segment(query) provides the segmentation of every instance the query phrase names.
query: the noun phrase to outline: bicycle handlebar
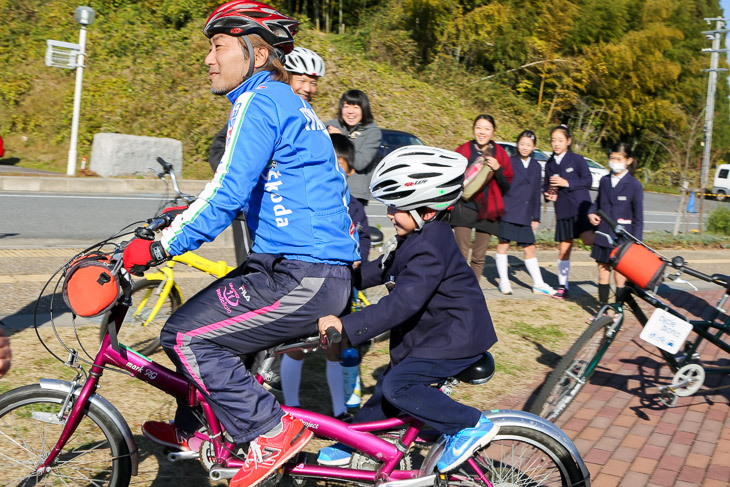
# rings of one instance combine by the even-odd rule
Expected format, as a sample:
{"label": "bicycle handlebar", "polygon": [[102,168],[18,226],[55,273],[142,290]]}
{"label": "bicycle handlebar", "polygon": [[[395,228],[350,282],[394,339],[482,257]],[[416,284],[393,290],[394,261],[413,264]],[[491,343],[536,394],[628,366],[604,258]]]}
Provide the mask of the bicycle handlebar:
{"label": "bicycle handlebar", "polygon": [[326,329],[325,334],[327,338],[327,343],[330,344],[336,344],[341,342],[342,338],[342,337],[341,333],[337,331],[334,327],[330,327]]}
{"label": "bicycle handlebar", "polygon": [[190,204],[195,201],[196,197],[182,192],[179,186],[173,169],[173,165],[167,162],[161,157],[157,157],[157,162],[163,167],[163,171],[157,175],[160,179],[164,179],[164,175],[169,175],[172,182],[174,191],[188,204]]}

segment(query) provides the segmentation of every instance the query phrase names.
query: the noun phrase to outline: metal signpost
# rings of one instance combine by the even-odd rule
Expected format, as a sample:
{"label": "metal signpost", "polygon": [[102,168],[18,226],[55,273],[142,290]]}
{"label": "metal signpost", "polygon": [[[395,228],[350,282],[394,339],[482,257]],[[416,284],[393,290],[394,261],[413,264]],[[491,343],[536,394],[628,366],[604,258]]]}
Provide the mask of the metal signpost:
{"label": "metal signpost", "polygon": [[76,69],[76,78],[70,146],[68,156],[67,175],[71,176],[75,175],[77,152],[78,126],[80,115],[80,108],[83,71],[85,62],[86,27],[94,22],[95,11],[91,7],[80,6],[75,9],[74,19],[81,25],[78,44],[64,42],[52,40],[47,40],[46,61],[46,66],[59,67],[69,69]]}

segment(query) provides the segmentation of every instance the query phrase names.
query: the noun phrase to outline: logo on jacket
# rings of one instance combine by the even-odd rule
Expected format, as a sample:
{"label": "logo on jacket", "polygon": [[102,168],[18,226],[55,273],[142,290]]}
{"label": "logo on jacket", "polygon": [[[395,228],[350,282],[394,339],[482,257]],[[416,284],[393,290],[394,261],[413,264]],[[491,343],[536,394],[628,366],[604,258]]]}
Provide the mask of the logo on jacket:
{"label": "logo on jacket", "polygon": [[321,121],[310,107],[303,107],[298,110],[303,114],[307,121],[305,128],[305,130],[310,131],[322,131],[326,129],[325,125]]}
{"label": "logo on jacket", "polygon": [[236,307],[239,303],[240,297],[234,288],[232,283],[229,283],[227,287],[217,289],[217,294],[220,302],[227,313],[230,314],[232,313],[231,306]]}

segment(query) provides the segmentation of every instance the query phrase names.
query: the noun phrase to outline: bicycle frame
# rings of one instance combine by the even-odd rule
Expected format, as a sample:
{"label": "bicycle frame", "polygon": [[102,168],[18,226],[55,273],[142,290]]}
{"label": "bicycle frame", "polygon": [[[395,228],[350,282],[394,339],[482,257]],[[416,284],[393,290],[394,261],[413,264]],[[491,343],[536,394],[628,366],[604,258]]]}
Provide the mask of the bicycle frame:
{"label": "bicycle frame", "polygon": [[[52,465],[79,424],[90,401],[94,397],[105,367],[114,366],[172,396],[185,399],[190,406],[200,406],[207,421],[208,434],[195,433],[202,439],[213,443],[217,464],[229,469],[240,469],[245,462],[233,455],[234,444],[221,440],[223,429],[209,405],[201,393],[180,374],[120,344],[115,348],[112,344],[112,339],[108,333],[101,345],[87,379],[78,393],[60,438],[45,460],[36,470],[40,475],[50,470]],[[292,414],[301,420],[318,435],[342,442],[383,462],[383,466],[377,471],[324,467],[300,463],[287,465],[286,470],[298,476],[325,477],[357,481],[374,482],[378,479],[403,480],[417,478],[423,474],[418,470],[395,470],[408,448],[419,436],[423,423],[410,417],[406,416],[374,422],[349,425],[338,420],[318,413],[290,407],[282,406],[283,410]],[[392,443],[375,436],[370,432],[391,431],[407,427],[401,441],[406,448],[402,450]],[[120,327],[128,308],[122,304],[114,307],[116,330]],[[68,394],[76,395],[72,388]]]}
{"label": "bicycle frame", "polygon": [[[657,309],[661,309],[679,318],[686,320],[684,316],[654,295],[635,285],[631,281],[627,281],[625,294],[622,301],[606,305],[599,310],[598,315],[605,313],[609,308],[614,310],[619,319],[608,325],[605,332],[607,340],[600,347],[592,363],[588,364],[586,368],[586,376],[590,375],[600,362],[606,351],[610,346],[623,325],[625,307],[628,306],[643,328],[649,319],[635,300],[634,295]],[[723,312],[723,307],[728,298],[728,291],[719,300],[709,320],[688,320],[697,336],[689,345],[681,355],[674,355],[661,349],[657,348],[667,364],[674,373],[690,362],[702,341],[707,340],[730,355],[730,345],[719,337],[730,332],[730,319],[722,323],[716,322],[717,317]],[[730,366],[720,367],[710,367],[702,366],[706,374],[730,374]],[[709,329],[718,329],[717,333],[711,333]]]}
{"label": "bicycle frame", "polygon": [[[202,271],[215,277],[223,277],[235,269],[223,261],[214,262],[192,252],[187,252],[179,256],[174,256],[164,267],[160,267],[154,272],[146,273],[144,277],[148,280],[153,281],[161,281],[162,289],[158,288],[158,297],[149,315],[142,326],[148,326],[154,319],[166,301],[173,287],[177,289],[179,295],[182,297],[182,293],[174,278],[174,271],[175,263],[178,262]],[[136,316],[146,307],[152,295],[152,289],[149,289],[134,311],[133,315]]]}
{"label": "bicycle frame", "polygon": [[[687,320],[692,326],[693,330],[697,337],[682,354],[676,356],[659,348],[659,351],[674,373],[682,367],[690,362],[702,340],[707,340],[730,355],[730,345],[719,337],[730,332],[730,320],[720,323],[715,320],[723,311],[723,307],[728,298],[728,292],[726,291],[715,306],[711,317],[707,320]],[[628,288],[641,299],[655,308],[661,309],[679,318],[686,320],[684,316],[652,294],[628,282]],[[625,301],[643,328],[647,324],[648,318],[631,294],[627,294]],[[730,374],[730,366],[720,367],[708,367],[702,366],[707,374]],[[718,329],[717,333],[711,333],[710,329]]]}

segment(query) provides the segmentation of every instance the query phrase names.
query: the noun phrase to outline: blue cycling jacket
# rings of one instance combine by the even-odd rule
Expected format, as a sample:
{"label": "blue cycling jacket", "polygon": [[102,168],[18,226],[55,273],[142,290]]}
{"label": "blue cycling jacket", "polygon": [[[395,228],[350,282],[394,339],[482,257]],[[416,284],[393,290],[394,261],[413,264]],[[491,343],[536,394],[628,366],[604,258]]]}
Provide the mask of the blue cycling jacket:
{"label": "blue cycling jacket", "polygon": [[347,210],[349,199],[346,177],[337,162],[331,140],[324,126],[307,102],[295,94],[287,84],[271,80],[268,70],[254,75],[228,94],[233,106],[229,119],[225,151],[214,177],[206,186],[190,208],[177,217],[169,228],[163,231],[161,242],[170,255],[179,255],[213,239],[229,226],[238,213],[245,211],[254,243],[252,252],[280,255],[285,258],[334,264],[349,264],[359,259],[358,234]]}

